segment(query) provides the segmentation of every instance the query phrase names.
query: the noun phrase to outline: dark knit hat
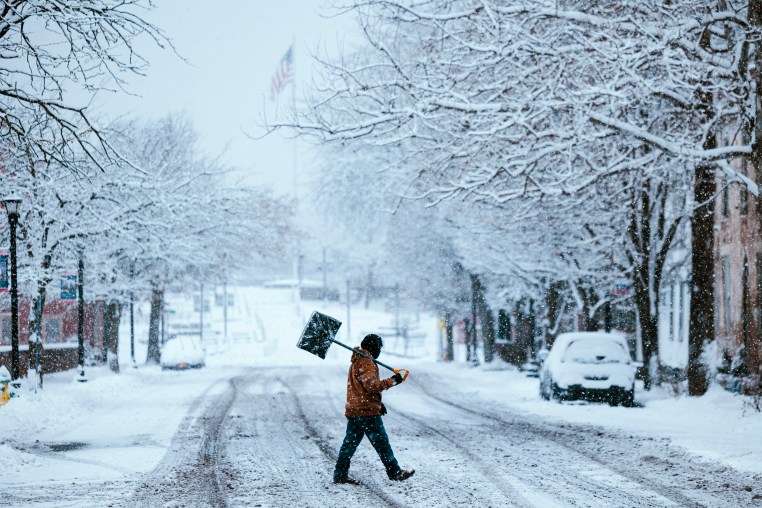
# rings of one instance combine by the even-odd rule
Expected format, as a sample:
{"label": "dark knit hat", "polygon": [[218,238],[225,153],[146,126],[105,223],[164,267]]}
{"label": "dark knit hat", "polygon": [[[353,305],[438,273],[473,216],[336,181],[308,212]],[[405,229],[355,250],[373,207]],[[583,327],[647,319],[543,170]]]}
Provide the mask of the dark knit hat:
{"label": "dark knit hat", "polygon": [[366,350],[371,351],[379,351],[383,346],[383,341],[381,337],[375,334],[367,334],[363,339],[361,343],[361,347]]}

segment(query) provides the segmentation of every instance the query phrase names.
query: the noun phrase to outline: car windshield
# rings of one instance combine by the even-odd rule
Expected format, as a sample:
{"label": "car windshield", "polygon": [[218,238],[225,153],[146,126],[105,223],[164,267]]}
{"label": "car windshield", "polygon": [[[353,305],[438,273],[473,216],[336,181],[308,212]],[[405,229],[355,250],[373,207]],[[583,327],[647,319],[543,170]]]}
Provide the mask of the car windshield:
{"label": "car windshield", "polygon": [[566,362],[583,363],[627,363],[629,360],[629,356],[621,343],[612,340],[598,339],[591,339],[580,339],[572,341],[567,348],[563,356],[562,361]]}

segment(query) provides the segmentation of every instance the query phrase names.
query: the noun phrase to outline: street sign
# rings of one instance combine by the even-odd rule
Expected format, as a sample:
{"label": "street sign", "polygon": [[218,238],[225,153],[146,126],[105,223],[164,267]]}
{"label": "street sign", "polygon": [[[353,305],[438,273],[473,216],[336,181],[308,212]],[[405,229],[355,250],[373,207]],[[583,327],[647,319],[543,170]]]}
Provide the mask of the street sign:
{"label": "street sign", "polygon": [[7,292],[9,288],[9,256],[5,251],[0,254],[0,292]]}
{"label": "street sign", "polygon": [[65,300],[77,300],[77,275],[70,274],[66,274],[61,276],[60,283],[60,299]]}

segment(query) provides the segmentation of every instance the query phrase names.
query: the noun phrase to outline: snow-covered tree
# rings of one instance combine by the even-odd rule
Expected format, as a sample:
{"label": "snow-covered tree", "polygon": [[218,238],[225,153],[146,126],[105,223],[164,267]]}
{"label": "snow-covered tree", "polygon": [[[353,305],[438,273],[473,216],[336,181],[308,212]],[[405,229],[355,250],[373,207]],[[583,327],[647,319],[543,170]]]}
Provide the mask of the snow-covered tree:
{"label": "snow-covered tree", "polygon": [[65,0],[61,1],[5,0],[0,5],[0,136],[5,146],[14,145],[25,148],[32,159],[52,162],[77,172],[77,162],[83,155],[100,165],[115,155],[107,138],[94,120],[89,109],[94,94],[121,88],[127,75],[142,73],[147,63],[136,49],[141,38],[161,46],[170,44],[159,29],[144,19],[144,14],[151,6],[150,0]]}
{"label": "snow-covered tree", "polygon": [[164,292],[168,284],[184,279],[221,279],[224,271],[244,267],[248,256],[277,256],[291,244],[290,205],[256,189],[243,187],[231,188],[223,184],[226,170],[214,162],[201,157],[196,146],[196,134],[184,117],[170,116],[153,123],[134,122],[119,128],[120,133],[115,144],[135,169],[132,173],[134,180],[122,197],[136,211],[130,228],[122,233],[128,245],[120,255],[128,257],[133,277],[151,285],[151,323],[149,329],[148,362],[159,362],[159,323],[162,310]]}
{"label": "snow-covered tree", "polygon": [[[328,144],[357,144],[364,147],[396,147],[397,161],[387,165],[390,174],[402,172],[418,192],[413,195],[435,203],[458,196],[502,204],[518,200],[526,211],[591,195],[589,189],[604,188],[625,174],[633,191],[624,202],[641,207],[633,236],[623,244],[636,250],[628,257],[634,262],[623,271],[646,281],[634,285],[642,321],[656,321],[660,261],[681,217],[691,216],[695,302],[693,319],[691,357],[695,362],[703,340],[711,339],[712,268],[710,187],[717,171],[757,188],[727,164],[733,158],[750,154],[751,146],[745,142],[717,143],[719,134],[744,126],[752,111],[748,67],[749,46],[756,42],[759,29],[747,21],[748,2],[701,0],[594,3],[578,1],[537,0],[508,5],[493,1],[375,0],[344,3],[358,15],[367,43],[358,53],[325,63],[311,106],[283,124],[294,126]],[[669,191],[668,208],[653,193]],[[644,195],[656,199],[646,204]]]}

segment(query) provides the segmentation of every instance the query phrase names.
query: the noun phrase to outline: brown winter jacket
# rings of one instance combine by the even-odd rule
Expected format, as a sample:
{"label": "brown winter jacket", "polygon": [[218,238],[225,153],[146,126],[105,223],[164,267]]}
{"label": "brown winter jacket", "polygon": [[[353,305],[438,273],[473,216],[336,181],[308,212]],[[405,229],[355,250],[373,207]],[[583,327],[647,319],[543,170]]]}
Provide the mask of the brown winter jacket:
{"label": "brown winter jacket", "polygon": [[[345,413],[346,417],[371,416],[380,416],[382,399],[381,392],[393,386],[392,378],[380,380],[378,367],[372,360],[353,353],[348,375],[347,388],[347,400]],[[356,347],[355,349],[371,357],[367,351]]]}

